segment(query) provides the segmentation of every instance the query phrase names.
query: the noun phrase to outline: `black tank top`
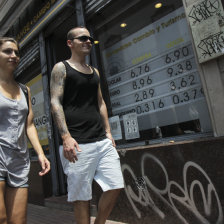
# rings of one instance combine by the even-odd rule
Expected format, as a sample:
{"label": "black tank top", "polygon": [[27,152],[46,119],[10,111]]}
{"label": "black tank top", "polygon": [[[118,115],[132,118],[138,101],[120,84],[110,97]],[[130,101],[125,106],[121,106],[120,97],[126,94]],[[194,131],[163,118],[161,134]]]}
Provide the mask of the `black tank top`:
{"label": "black tank top", "polygon": [[63,61],[66,69],[66,78],[65,82],[63,102],[63,106],[65,117],[69,132],[74,139],[79,143],[85,143],[94,142],[105,138],[105,131],[103,127],[101,116],[99,112],[98,99],[98,87],[100,80],[94,69],[92,67],[93,73],[91,74],[85,74],[80,72],[73,68],[65,61]]}

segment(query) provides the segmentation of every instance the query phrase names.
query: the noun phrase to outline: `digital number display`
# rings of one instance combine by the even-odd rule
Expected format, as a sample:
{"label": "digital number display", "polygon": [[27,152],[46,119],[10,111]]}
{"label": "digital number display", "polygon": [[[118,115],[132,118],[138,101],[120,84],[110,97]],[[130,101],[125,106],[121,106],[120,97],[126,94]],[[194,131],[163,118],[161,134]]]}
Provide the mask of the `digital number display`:
{"label": "digital number display", "polygon": [[185,44],[185,45],[169,51],[165,54],[147,61],[140,65],[138,65],[124,72],[116,74],[115,76],[108,78],[108,83],[112,109],[115,115],[120,115],[125,114],[130,111],[135,112],[139,115],[163,110],[170,107],[188,103],[204,97],[194,58],[191,44]]}

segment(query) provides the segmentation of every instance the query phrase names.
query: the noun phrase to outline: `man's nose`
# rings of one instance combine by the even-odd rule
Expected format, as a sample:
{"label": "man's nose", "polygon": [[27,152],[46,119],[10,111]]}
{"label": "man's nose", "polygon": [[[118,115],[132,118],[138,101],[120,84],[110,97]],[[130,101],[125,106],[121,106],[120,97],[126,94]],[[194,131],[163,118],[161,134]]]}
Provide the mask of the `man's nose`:
{"label": "man's nose", "polygon": [[11,50],[10,55],[10,57],[19,57],[19,52],[16,50]]}
{"label": "man's nose", "polygon": [[12,49],[11,56],[16,57],[17,57],[17,55],[15,51],[13,50]]}

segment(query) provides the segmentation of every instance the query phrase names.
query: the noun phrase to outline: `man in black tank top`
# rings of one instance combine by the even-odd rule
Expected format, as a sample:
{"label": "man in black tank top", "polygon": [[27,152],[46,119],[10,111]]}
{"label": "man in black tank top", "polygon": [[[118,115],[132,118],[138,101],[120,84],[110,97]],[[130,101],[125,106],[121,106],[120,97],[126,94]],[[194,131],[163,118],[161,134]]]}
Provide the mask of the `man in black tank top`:
{"label": "man in black tank top", "polygon": [[95,220],[95,224],[100,224],[105,223],[113,208],[120,191],[124,186],[119,157],[115,148],[115,143],[111,134],[108,118],[107,109],[101,93],[100,84],[100,79],[98,70],[86,64],[85,57],[90,54],[91,48],[94,43],[93,39],[87,29],[83,27],[77,27],[70,30],[67,35],[67,44],[71,51],[71,59],[57,63],[52,70],[51,81],[51,99],[52,113],[60,134],[61,140],[61,145],[59,148],[61,160],[64,171],[67,176],[68,188],[68,201],[74,202],[75,210],[75,216],[77,224],[90,224],[90,219],[89,202],[92,197],[92,180],[95,179],[101,187],[104,192],[101,197],[98,208],[98,214]]}

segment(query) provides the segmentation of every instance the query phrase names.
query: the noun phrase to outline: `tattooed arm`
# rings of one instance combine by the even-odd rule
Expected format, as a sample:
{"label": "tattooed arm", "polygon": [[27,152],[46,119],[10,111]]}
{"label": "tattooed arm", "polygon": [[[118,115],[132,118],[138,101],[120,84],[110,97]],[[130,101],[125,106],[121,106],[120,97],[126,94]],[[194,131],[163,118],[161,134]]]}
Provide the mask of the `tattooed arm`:
{"label": "tattooed arm", "polygon": [[51,89],[50,87],[51,95],[51,108],[53,117],[55,122],[57,126],[63,142],[63,146],[64,154],[65,158],[69,160],[71,162],[75,162],[77,159],[75,148],[79,151],[81,151],[78,144],[74,138],[72,138],[70,134],[67,126],[63,109],[62,104],[63,97],[64,93],[65,80],[66,76],[66,72],[64,64],[62,62],[58,62],[54,67],[51,74],[51,84],[50,82]]}

